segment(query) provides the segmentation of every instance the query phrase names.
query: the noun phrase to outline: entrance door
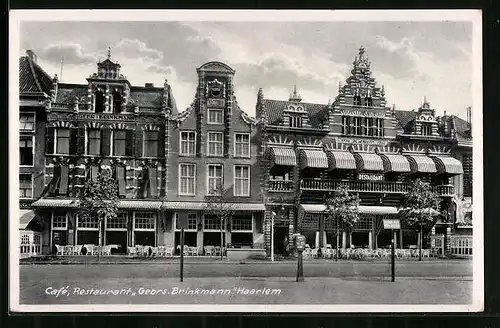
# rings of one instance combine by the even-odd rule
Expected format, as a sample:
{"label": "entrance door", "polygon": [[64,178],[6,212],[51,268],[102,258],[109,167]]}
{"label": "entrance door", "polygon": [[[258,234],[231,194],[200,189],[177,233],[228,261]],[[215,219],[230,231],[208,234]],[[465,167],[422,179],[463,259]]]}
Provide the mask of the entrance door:
{"label": "entrance door", "polygon": [[127,231],[107,231],[106,234],[106,244],[109,245],[116,245],[120,246],[116,249],[114,247],[111,251],[112,254],[126,254],[127,248]]}
{"label": "entrance door", "polygon": [[288,242],[288,228],[284,227],[274,227],[274,253],[283,255],[287,254]]}
{"label": "entrance door", "polygon": [[367,232],[353,232],[352,235],[352,245],[354,245],[354,247],[363,248],[368,248],[369,246],[369,233]]}

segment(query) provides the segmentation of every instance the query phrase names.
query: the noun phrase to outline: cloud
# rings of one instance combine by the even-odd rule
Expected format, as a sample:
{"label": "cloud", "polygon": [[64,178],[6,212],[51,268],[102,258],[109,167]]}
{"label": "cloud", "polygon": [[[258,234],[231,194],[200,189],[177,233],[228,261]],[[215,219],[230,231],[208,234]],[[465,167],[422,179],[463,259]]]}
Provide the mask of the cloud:
{"label": "cloud", "polygon": [[175,74],[175,70],[173,67],[169,66],[162,66],[155,64],[151,64],[153,65],[148,66],[146,70],[146,71],[150,72],[157,73],[167,76],[167,77],[171,75]]}
{"label": "cloud", "polygon": [[159,50],[148,47],[145,43],[139,40],[135,39],[123,38],[110,49],[114,55],[116,53],[124,56],[130,59],[141,59],[146,60],[159,61],[163,59],[163,53]]}
{"label": "cloud", "polygon": [[40,56],[46,60],[51,62],[60,63],[63,57],[65,64],[76,65],[83,65],[97,62],[94,54],[88,53],[84,53],[82,49],[81,45],[74,43],[67,43],[65,44],[53,44],[49,45],[40,51]]}

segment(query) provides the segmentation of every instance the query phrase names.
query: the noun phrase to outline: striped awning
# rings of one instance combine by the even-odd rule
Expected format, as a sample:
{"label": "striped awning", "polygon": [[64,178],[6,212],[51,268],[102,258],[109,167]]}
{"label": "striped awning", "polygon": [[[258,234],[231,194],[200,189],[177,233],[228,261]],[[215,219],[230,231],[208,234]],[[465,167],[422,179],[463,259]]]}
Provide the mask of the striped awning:
{"label": "striped awning", "polygon": [[[365,214],[381,214],[379,215],[388,214],[396,214],[400,211],[397,207],[389,206],[369,206],[359,205],[358,208],[358,213]],[[321,213],[326,210],[326,206],[323,204],[301,204],[299,209],[305,212],[317,213]]]}
{"label": "striped awning", "polygon": [[295,152],[293,148],[281,147],[269,147],[269,158],[271,163],[271,167],[276,165],[283,166],[289,166],[293,167],[297,165],[297,160]]}
{"label": "striped awning", "polygon": [[301,149],[299,157],[300,161],[301,169],[308,168],[313,168],[328,169],[329,167],[328,159],[326,154],[323,150],[307,149]]}
{"label": "striped awning", "polygon": [[372,171],[383,172],[384,170],[384,166],[382,158],[377,154],[373,153],[355,153],[354,156],[356,160],[357,169],[360,171]]}
{"label": "striped awning", "polygon": [[436,168],[439,173],[456,174],[463,174],[463,168],[462,163],[458,160],[450,156],[451,157],[437,156],[433,156],[432,158],[436,164]]}
{"label": "striped awning", "polygon": [[[203,210],[207,208],[207,203],[203,202],[163,202],[163,208],[169,210]],[[265,206],[261,203],[227,203],[228,207],[229,207],[233,210],[238,211],[265,211]]]}
{"label": "striped awning", "polygon": [[20,210],[20,222],[19,229],[26,229],[30,222],[35,218],[35,214],[34,211],[30,210]]}
{"label": "striped awning", "polygon": [[408,160],[410,164],[411,172],[416,173],[416,172],[423,173],[436,173],[437,171],[435,162],[430,157],[423,155],[409,155],[405,157],[408,159]]}
{"label": "striped awning", "polygon": [[399,173],[411,172],[410,164],[409,163],[407,158],[402,155],[396,154],[382,154],[380,155],[383,161],[384,167],[384,171],[387,172],[401,172]]}
{"label": "striped awning", "polygon": [[326,153],[328,158],[329,168],[330,170],[339,169],[351,169],[355,170],[357,168],[355,159],[353,154],[349,152],[343,151],[336,151],[328,150]]}

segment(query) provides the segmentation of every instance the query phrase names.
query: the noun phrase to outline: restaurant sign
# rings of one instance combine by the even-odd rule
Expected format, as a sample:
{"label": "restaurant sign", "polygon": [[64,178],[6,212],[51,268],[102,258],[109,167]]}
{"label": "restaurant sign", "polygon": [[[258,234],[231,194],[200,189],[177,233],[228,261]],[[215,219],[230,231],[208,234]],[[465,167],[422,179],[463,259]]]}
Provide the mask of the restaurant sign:
{"label": "restaurant sign", "polygon": [[400,229],[400,220],[398,219],[383,219],[383,225],[384,229],[389,230],[396,230]]}
{"label": "restaurant sign", "polygon": [[338,143],[347,144],[360,144],[360,145],[364,144],[368,145],[385,146],[389,143],[388,142],[383,140],[368,139],[354,138],[338,138],[337,141]]}
{"label": "restaurant sign", "polygon": [[359,173],[358,178],[359,180],[378,181],[382,181],[384,180],[384,176],[383,174],[365,173]]}
{"label": "restaurant sign", "polygon": [[122,121],[131,120],[135,120],[135,115],[110,114],[106,114],[84,113],[79,113],[78,115],[78,119],[83,120],[118,120]]}

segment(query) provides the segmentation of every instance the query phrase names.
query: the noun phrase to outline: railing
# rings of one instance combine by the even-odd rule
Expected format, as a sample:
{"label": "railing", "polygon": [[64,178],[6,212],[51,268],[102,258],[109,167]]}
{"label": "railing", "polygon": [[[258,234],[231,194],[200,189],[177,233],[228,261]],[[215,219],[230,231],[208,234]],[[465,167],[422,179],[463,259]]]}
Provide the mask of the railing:
{"label": "railing", "polygon": [[269,191],[280,192],[287,192],[294,191],[294,182],[289,180],[269,180],[268,187],[269,187]]}
{"label": "railing", "polygon": [[[303,190],[311,190],[332,191],[336,189],[341,185],[346,185],[349,191],[358,192],[372,192],[395,193],[399,194],[406,193],[409,187],[408,183],[400,182],[376,181],[364,181],[356,180],[352,181],[311,179],[302,179],[299,187]],[[452,185],[442,185],[434,187],[434,190],[441,196],[453,196],[454,190]]]}
{"label": "railing", "polygon": [[450,251],[451,255],[455,255],[462,256],[466,255],[469,256],[473,254],[473,248],[472,250],[473,245],[473,241],[472,236],[465,236],[453,235],[451,236],[450,237]]}
{"label": "railing", "polygon": [[21,240],[20,245],[20,254],[21,258],[26,257],[30,257],[36,255],[40,255],[42,247],[41,236],[40,232],[31,231],[21,231],[20,236]]}
{"label": "railing", "polygon": [[445,252],[445,248],[444,235],[432,235],[431,237],[430,235],[431,244],[431,248],[436,255],[439,256],[444,256]]}

